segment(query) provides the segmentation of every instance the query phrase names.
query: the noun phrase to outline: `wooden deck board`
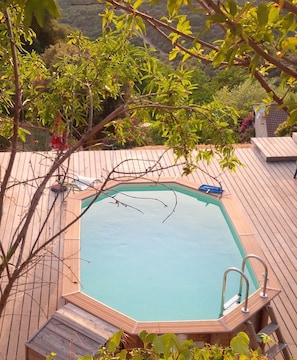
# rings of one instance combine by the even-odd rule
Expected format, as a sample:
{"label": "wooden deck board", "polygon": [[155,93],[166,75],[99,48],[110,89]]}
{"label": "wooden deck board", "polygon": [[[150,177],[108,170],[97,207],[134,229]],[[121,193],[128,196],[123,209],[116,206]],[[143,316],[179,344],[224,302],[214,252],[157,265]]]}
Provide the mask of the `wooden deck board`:
{"label": "wooden deck board", "polygon": [[[238,168],[236,174],[220,170],[217,163],[213,162],[208,168],[203,162],[201,168],[208,171],[211,176],[217,176],[224,189],[223,196],[235,198],[240,208],[246,214],[246,218],[238,219],[243,233],[247,225],[252,225],[269,267],[269,272],[273,272],[278,279],[282,292],[273,302],[282,331],[293,355],[297,357],[297,245],[296,241],[297,231],[297,180],[292,178],[296,168],[295,162],[286,160],[272,162],[266,161],[264,156],[251,147],[236,149],[236,154],[246,166]],[[62,266],[59,258],[62,254],[62,242],[57,242],[45,260],[23,278],[27,288],[25,296],[20,282],[16,285],[17,297],[12,297],[3,317],[0,321],[0,359],[14,360],[24,358],[26,341],[63,302],[61,298],[61,276]],[[125,161],[119,169],[126,175],[133,171],[140,171],[161,157],[161,162],[163,167],[173,163],[174,157],[171,152],[164,153],[164,149],[143,148],[133,150],[81,152],[74,154],[70,163],[70,173],[104,179],[109,171],[121,162]],[[8,246],[6,242],[13,232],[34,189],[29,185],[22,185],[11,189],[5,203],[5,220],[0,230],[3,245]],[[14,179],[25,181],[34,176],[41,176],[53,156],[52,153],[37,154],[31,153],[19,153],[14,174]],[[45,232],[44,237],[48,236],[62,224],[65,214],[62,200],[56,207],[51,219],[50,226]],[[34,221],[35,225],[40,223],[41,217],[54,199],[54,194],[47,190],[44,195]],[[199,170],[188,176],[188,180],[198,186],[204,183],[219,185],[211,177]],[[154,176],[181,178],[181,165],[146,175],[147,177]],[[0,166],[5,168],[9,157],[9,153],[0,153]],[[39,225],[31,230],[33,240],[39,229]],[[138,159],[133,162],[127,159]],[[36,284],[32,290],[32,283]]]}

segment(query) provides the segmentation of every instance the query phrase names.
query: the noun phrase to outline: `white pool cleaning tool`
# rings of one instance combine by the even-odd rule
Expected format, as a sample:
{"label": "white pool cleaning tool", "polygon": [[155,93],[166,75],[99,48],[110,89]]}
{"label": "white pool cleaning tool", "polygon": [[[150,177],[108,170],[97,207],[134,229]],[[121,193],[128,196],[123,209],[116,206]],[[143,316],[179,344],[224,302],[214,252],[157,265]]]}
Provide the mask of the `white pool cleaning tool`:
{"label": "white pool cleaning tool", "polygon": [[76,186],[79,190],[84,190],[93,185],[94,185],[94,182],[99,181],[97,178],[91,178],[78,175],[77,174],[74,178],[73,182],[72,180],[72,185]]}

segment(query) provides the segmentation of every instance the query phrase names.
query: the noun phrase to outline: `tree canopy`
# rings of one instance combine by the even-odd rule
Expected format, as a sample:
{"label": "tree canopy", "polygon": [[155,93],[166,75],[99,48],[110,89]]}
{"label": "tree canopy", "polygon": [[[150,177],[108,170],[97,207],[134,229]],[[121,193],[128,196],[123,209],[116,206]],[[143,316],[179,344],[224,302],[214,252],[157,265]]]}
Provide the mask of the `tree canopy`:
{"label": "tree canopy", "polygon": [[[102,37],[92,42],[77,32],[69,38],[69,45],[76,50],[70,53],[66,53],[49,69],[39,56],[33,52],[29,53],[15,52],[18,57],[19,67],[19,75],[12,74],[16,70],[10,66],[2,70],[11,73],[10,79],[19,79],[20,95],[23,99],[18,108],[18,116],[21,112],[26,123],[34,120],[54,131],[56,117],[59,112],[62,120],[59,132],[67,134],[68,142],[74,145],[73,151],[86,143],[96,134],[111,122],[120,141],[125,142],[130,128],[136,123],[145,123],[156,130],[165,140],[165,144],[173,148],[178,157],[184,157],[188,164],[184,172],[192,171],[195,161],[202,158],[208,160],[216,153],[221,156],[221,165],[233,170],[238,160],[232,155],[233,131],[228,125],[237,121],[238,113],[229,107],[225,107],[217,101],[204,105],[195,104],[191,95],[195,88],[192,78],[192,71],[181,65],[174,68],[167,67],[165,71],[159,60],[153,56],[153,51],[143,46],[134,46],[130,44],[130,35],[120,27],[115,29],[105,28]],[[34,34],[27,25],[27,21],[35,17],[38,23],[43,24],[46,13],[46,8],[32,6],[29,0],[24,5],[21,1],[17,11],[8,6],[5,10],[12,20],[25,17],[23,23],[10,23],[18,28],[23,28],[23,32],[13,34],[21,49],[22,35],[27,42],[34,40]],[[11,95],[14,84],[6,79],[3,83],[3,94],[5,94],[5,104],[11,104],[3,109],[3,118],[9,119],[10,110],[14,105]],[[106,101],[116,100],[117,115],[111,118],[103,111]],[[211,143],[214,147],[208,151],[199,151],[197,158],[192,158],[192,150],[201,142]],[[48,10],[52,15],[58,15],[54,2],[50,2]],[[101,117],[94,123],[94,112],[100,112],[108,118]],[[18,125],[18,136],[24,134],[24,130]],[[6,58],[9,66],[9,52]],[[8,120],[8,128],[13,129]],[[6,38],[7,46],[10,38]]]}
{"label": "tree canopy", "polygon": [[[167,0],[167,13],[162,13],[158,18],[142,11],[143,0],[131,0],[123,2],[115,0],[99,0],[99,2],[111,5],[106,11],[102,26],[110,26],[114,25],[127,33],[136,32],[145,34],[147,27],[153,27],[156,32],[171,44],[170,61],[179,57],[183,62],[192,57],[200,62],[211,63],[215,68],[222,67],[242,67],[253,77],[258,81],[268,94],[268,102],[276,102],[289,113],[292,125],[296,123],[297,115],[297,103],[289,101],[288,93],[296,91],[297,66],[296,45],[297,47],[296,26],[297,5],[295,1],[286,0],[278,1],[244,2],[241,6],[239,1],[231,0],[220,2],[209,0],[201,0],[191,1],[185,0],[175,1]],[[193,28],[189,16],[182,11],[185,7],[194,14],[205,13],[205,20],[199,30]],[[201,40],[201,35],[214,27],[219,27],[221,31],[221,37],[209,42]],[[266,77],[271,74],[279,76],[283,91],[279,94],[271,87]],[[153,0],[149,2],[153,7],[161,1]],[[120,14],[114,10],[120,10]]]}

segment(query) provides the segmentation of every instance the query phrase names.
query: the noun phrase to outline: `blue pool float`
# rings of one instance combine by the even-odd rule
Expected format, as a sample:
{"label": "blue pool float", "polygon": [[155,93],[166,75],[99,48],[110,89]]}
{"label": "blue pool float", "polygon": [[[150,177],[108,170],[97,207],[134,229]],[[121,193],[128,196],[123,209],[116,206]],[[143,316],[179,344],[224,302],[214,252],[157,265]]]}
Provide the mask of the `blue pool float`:
{"label": "blue pool float", "polygon": [[222,187],[209,185],[205,184],[202,185],[197,189],[206,193],[222,194],[223,190]]}

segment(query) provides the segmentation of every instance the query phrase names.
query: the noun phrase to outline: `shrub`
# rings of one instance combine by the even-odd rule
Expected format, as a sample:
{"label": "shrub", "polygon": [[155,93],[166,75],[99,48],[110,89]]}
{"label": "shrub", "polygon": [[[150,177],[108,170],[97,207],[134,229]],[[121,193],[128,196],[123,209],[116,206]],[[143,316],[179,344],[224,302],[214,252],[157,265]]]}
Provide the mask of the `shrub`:
{"label": "shrub", "polygon": [[[249,338],[247,334],[243,332],[239,332],[231,341],[229,347],[224,347],[217,345],[206,345],[200,348],[191,340],[180,341],[177,335],[170,333],[160,335],[148,333],[144,331],[139,335],[144,347],[128,350],[121,347],[123,336],[122,330],[113,335],[104,347],[100,349],[95,357],[91,356],[80,357],[78,360],[92,360],[96,359],[107,360],[156,360],[160,359],[167,360],[194,360],[198,359],[209,360],[217,359],[224,360],[235,360],[239,359],[246,360],[262,360],[267,358],[261,354],[260,350],[251,350],[249,347]],[[45,359],[49,360],[53,360],[56,354],[53,353]]]}

